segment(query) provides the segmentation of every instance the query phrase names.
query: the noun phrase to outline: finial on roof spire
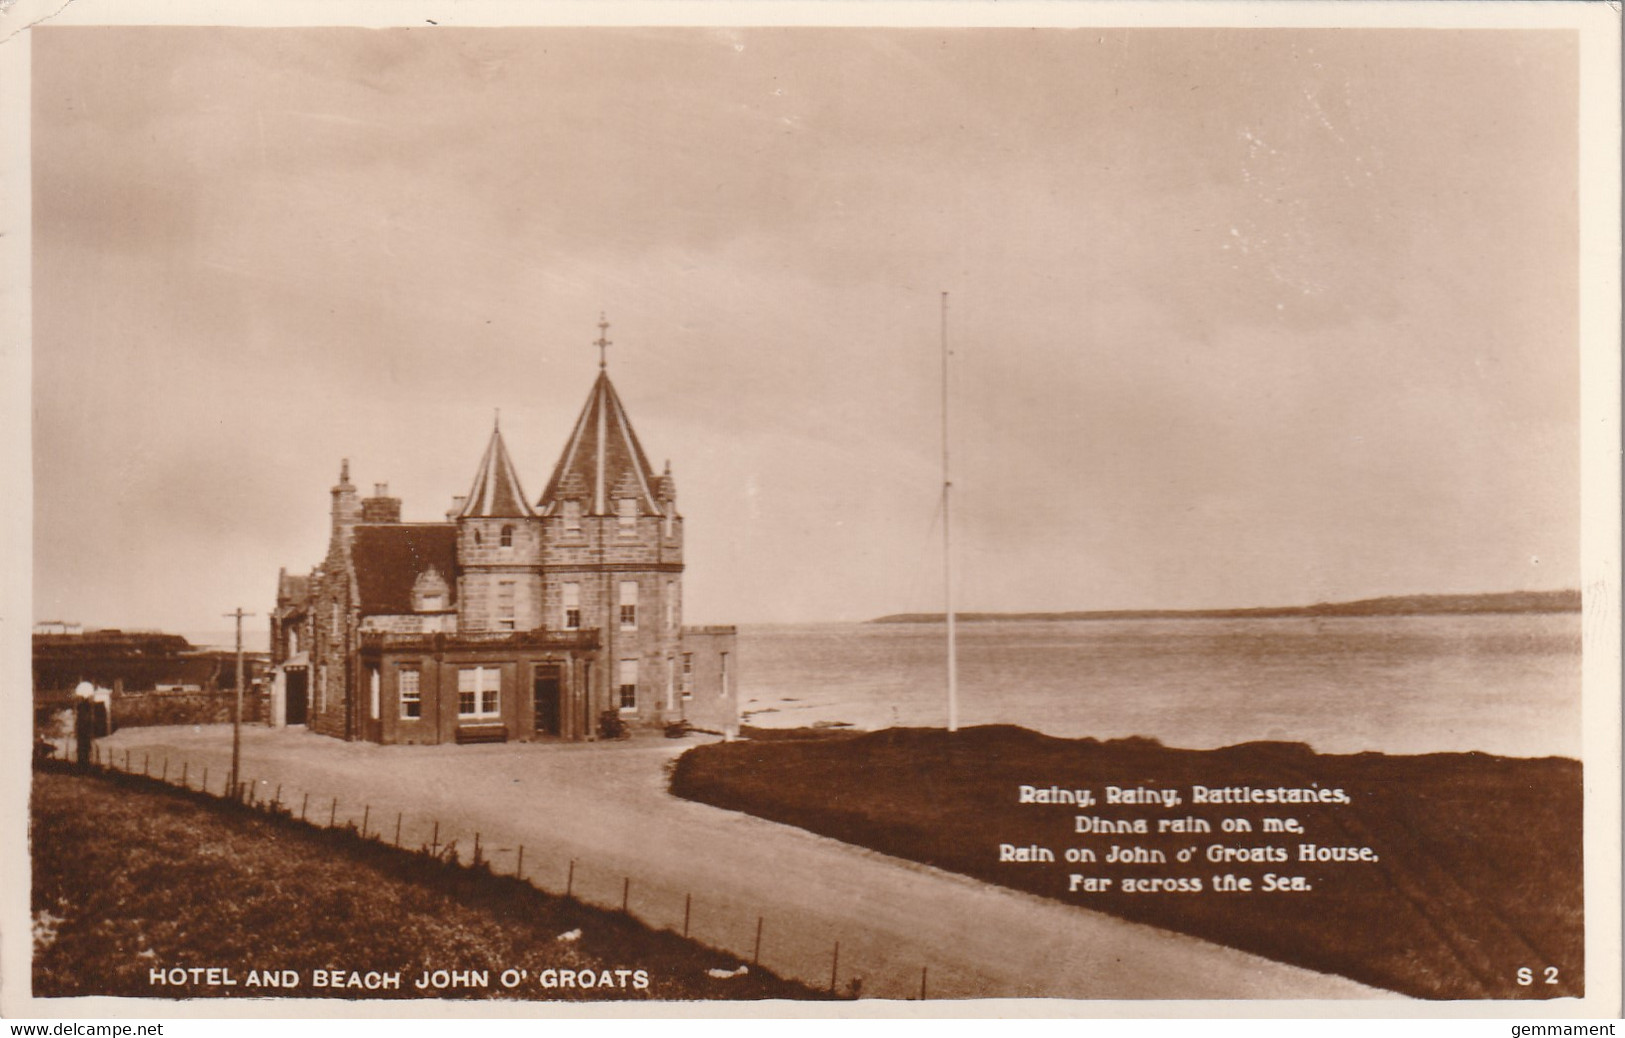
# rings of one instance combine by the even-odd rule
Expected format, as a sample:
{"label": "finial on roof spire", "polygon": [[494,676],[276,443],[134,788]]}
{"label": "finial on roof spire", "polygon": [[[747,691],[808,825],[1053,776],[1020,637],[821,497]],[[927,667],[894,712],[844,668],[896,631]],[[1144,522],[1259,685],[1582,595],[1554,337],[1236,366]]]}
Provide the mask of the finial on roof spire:
{"label": "finial on roof spire", "polygon": [[341,459],[341,468],[340,483],[349,483],[349,462],[347,458]]}
{"label": "finial on roof spire", "polygon": [[607,347],[613,344],[607,337],[607,330],[609,326],[604,314],[601,310],[598,326],[601,335],[593,344],[600,349],[600,369],[604,371],[607,367],[607,357],[606,353]]}

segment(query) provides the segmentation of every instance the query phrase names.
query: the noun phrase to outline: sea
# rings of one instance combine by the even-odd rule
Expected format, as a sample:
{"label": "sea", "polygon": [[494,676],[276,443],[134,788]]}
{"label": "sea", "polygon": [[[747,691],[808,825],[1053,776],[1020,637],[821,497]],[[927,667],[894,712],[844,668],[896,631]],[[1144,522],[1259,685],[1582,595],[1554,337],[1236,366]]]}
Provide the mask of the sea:
{"label": "sea", "polygon": [[[1150,737],[1172,747],[1203,749],[1263,740],[1305,743],[1322,753],[1383,752],[1397,754],[1474,751],[1517,757],[1581,755],[1581,618],[1578,612],[1318,618],[1178,619],[962,622],[957,624],[960,726],[1014,724],[1062,737]],[[943,727],[947,718],[945,628],[941,623],[742,625],[738,681],[745,723],[759,727],[846,726],[871,730],[900,726]]]}

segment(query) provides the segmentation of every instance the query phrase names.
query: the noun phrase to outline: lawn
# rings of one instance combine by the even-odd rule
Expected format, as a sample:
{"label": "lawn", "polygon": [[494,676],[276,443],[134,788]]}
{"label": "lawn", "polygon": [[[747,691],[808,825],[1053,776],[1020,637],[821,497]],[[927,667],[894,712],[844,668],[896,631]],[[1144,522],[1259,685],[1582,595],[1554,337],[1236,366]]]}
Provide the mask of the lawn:
{"label": "lawn", "polygon": [[[30,828],[34,930],[33,992],[36,997],[107,995],[166,998],[275,996],[368,998],[421,997],[588,1000],[818,998],[824,996],[666,932],[655,932],[624,915],[542,893],[518,880],[385,846],[346,830],[326,830],[134,777],[79,775],[48,765],[35,771]],[[416,987],[425,972],[446,986]],[[369,986],[398,973],[400,987]],[[183,983],[154,982],[154,971]],[[318,970],[331,974],[320,987]]]}
{"label": "lawn", "polygon": [[[778,821],[912,860],[1425,999],[1547,998],[1583,994],[1582,784],[1580,763],[1564,758],[1514,759],[1475,754],[1321,756],[1298,744],[1256,743],[1208,751],[1170,749],[1150,740],[1069,740],[1000,725],[961,731],[902,729],[871,733],[817,733],[697,747],[678,759],[671,786],[677,795]],[[1344,790],[1347,803],[1194,803],[1194,786]],[[1021,786],[1092,791],[1097,804],[1019,803]],[[1181,804],[1105,802],[1107,786],[1180,795]],[[1366,860],[1299,860],[1307,843],[1337,856],[1366,847]],[[1211,860],[1232,851],[1264,860]],[[1131,851],[1128,860],[1109,862],[1113,846]],[[1251,889],[1217,890],[1226,877]],[[1144,819],[1147,833],[1118,831]],[[1068,849],[1096,861],[1067,862]]]}

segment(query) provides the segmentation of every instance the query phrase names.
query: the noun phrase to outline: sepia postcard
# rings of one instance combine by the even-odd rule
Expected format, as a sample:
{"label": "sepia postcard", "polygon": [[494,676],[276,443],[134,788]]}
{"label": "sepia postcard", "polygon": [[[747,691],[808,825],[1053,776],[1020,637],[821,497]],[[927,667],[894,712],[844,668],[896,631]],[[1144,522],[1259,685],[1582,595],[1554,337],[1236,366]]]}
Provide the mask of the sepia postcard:
{"label": "sepia postcard", "polygon": [[808,1016],[1614,1017],[1620,1007],[1619,16],[1610,4],[220,4],[11,3],[0,9],[6,419],[2,1012],[10,1017]]}

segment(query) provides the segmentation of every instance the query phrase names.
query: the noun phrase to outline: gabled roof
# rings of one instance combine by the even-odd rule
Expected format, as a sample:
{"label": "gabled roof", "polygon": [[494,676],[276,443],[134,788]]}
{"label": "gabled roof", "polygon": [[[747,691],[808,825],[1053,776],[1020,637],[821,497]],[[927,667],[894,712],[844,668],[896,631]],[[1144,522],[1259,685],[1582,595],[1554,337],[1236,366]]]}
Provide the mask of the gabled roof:
{"label": "gabled roof", "polygon": [[288,574],[285,569],[279,573],[278,607],[307,607],[309,600],[309,576]]}
{"label": "gabled roof", "polygon": [[499,428],[494,428],[486,451],[482,459],[466,503],[458,518],[529,518],[535,516],[520,486],[516,471],[505,447]]}
{"label": "gabled roof", "polygon": [[657,478],[643,452],[624,409],[605,371],[601,371],[537,507],[541,515],[556,515],[563,500],[573,498],[584,501],[586,515],[614,514],[616,491],[635,493],[641,515],[663,514],[654,494]]}
{"label": "gabled roof", "polygon": [[456,593],[456,557],[457,527],[451,523],[360,524],[354,528],[351,549],[351,559],[359,595],[360,615],[392,615],[413,613],[413,588],[419,577],[432,567],[444,578],[453,601]]}

